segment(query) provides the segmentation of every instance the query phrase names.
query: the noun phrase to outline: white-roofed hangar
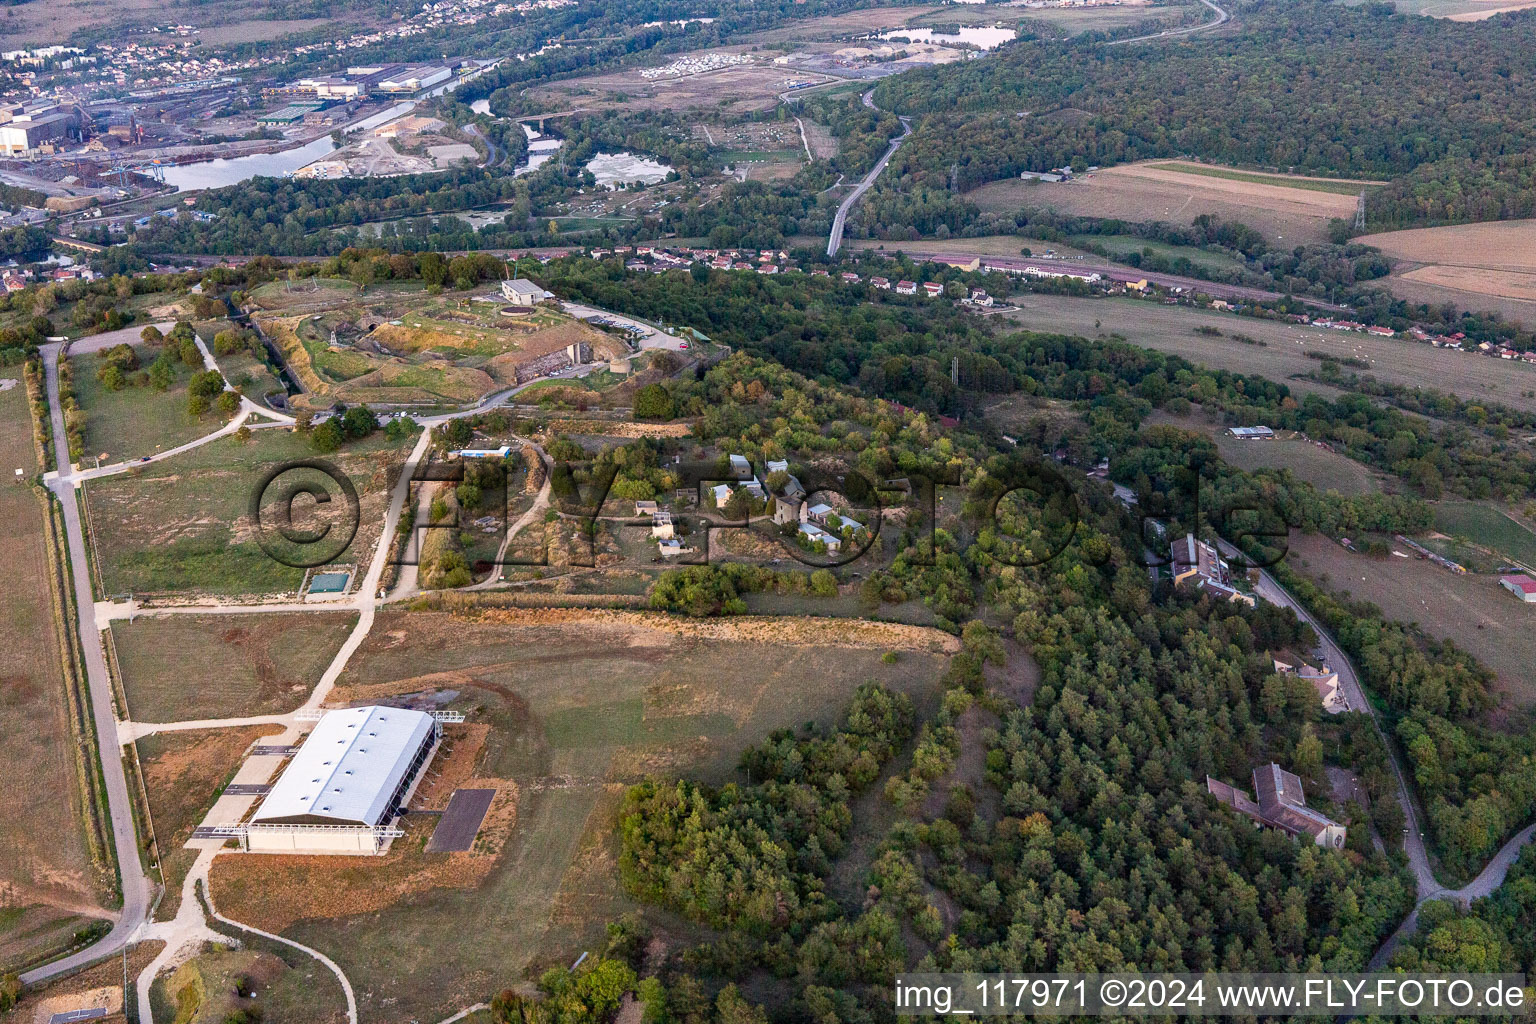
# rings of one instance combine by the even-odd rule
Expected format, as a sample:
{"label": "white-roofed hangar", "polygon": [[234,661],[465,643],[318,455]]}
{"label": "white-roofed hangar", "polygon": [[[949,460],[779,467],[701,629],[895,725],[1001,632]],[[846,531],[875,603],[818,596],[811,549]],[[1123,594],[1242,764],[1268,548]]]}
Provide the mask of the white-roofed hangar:
{"label": "white-roofed hangar", "polygon": [[442,734],[438,718],[431,714],[382,705],[328,711],[301,745],[244,829],[244,846],[250,852],[373,855],[385,853],[391,840],[402,833],[393,825],[432,756]]}

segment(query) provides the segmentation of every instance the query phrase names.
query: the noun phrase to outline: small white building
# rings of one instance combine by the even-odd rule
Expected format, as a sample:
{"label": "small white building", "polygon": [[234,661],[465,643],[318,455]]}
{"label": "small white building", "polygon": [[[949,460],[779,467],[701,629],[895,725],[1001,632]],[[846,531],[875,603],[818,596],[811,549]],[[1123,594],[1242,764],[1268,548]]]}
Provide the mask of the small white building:
{"label": "small white building", "polygon": [[532,307],[547,299],[553,298],[552,294],[527,279],[518,278],[502,282],[501,288],[504,298],[515,307]]}
{"label": "small white building", "polygon": [[670,512],[662,510],[652,512],[651,533],[652,539],[665,540],[672,539],[674,535],[674,524]]}
{"label": "small white building", "polygon": [[245,848],[251,852],[345,855],[381,855],[398,832],[392,826],[433,755],[440,736],[440,726],[432,714],[380,705],[329,711],[317,723],[245,827]]}

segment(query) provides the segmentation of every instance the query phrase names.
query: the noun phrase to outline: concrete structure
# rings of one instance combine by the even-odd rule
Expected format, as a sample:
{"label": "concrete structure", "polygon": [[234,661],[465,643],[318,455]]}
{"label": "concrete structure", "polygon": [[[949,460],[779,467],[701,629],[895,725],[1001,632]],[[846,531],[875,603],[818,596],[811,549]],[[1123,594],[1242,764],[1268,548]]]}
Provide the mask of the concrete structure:
{"label": "concrete structure", "polygon": [[1293,836],[1306,836],[1319,846],[1341,850],[1346,839],[1346,828],[1306,805],[1300,778],[1282,769],[1278,764],[1271,763],[1253,770],[1253,779],[1257,801],[1231,786],[1207,776],[1207,791],[1220,801],[1252,819],[1259,825],[1277,828]]}
{"label": "concrete structure", "polygon": [[0,125],[0,156],[22,156],[51,151],[55,146],[80,137],[81,119],[78,109],[62,107],[49,102],[3,107],[4,120]]}
{"label": "concrete structure", "polygon": [[1500,577],[1500,585],[1527,603],[1536,603],[1536,580],[1531,577],[1517,574]]}
{"label": "concrete structure", "polygon": [[504,298],[514,306],[523,307],[532,307],[543,301],[554,297],[551,293],[537,286],[534,282],[519,278],[502,282],[501,288]]}
{"label": "concrete structure", "polygon": [[446,67],[429,65],[415,65],[387,74],[376,82],[377,91],[388,93],[413,94],[448,81],[452,74],[451,70]]}
{"label": "concrete structure", "polygon": [[754,475],[750,461],[744,456],[737,454],[732,454],[728,456],[731,474],[738,480],[745,480],[752,479]]}
{"label": "concrete structure", "polygon": [[652,538],[660,540],[672,539],[674,535],[674,526],[670,512],[662,510],[652,512],[651,534]]}
{"label": "concrete structure", "polygon": [[505,458],[509,456],[512,450],[511,446],[504,445],[496,449],[466,449],[456,450],[450,453],[460,458]]}
{"label": "concrete structure", "polygon": [[367,855],[383,854],[398,831],[391,827],[435,750],[441,732],[437,721],[431,714],[392,707],[369,706],[326,712],[298,750],[245,828],[245,848],[252,852]]}

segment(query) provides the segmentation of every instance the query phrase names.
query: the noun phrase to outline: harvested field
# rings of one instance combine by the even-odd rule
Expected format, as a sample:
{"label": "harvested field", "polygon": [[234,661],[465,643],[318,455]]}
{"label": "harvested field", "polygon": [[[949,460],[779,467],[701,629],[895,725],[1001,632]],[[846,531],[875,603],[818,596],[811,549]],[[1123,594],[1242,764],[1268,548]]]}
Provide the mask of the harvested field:
{"label": "harvested field", "polygon": [[1536,325],[1536,220],[1515,220],[1397,231],[1360,236],[1357,241],[1377,248],[1395,261],[1393,274],[1384,282],[1395,294],[1415,302],[1451,302],[1471,310],[1491,309],[1529,325]]}
{"label": "harvested field", "polygon": [[877,7],[833,15],[795,21],[747,36],[747,42],[759,44],[823,40],[837,40],[903,26],[925,14],[942,11],[946,16],[952,17],[955,7],[924,6]]}
{"label": "harvested field", "polygon": [[1434,505],[1436,528],[1450,536],[1462,539],[1493,552],[1501,564],[1513,559],[1536,567],[1536,534],[1491,504],[1475,502],[1441,501]]}
{"label": "harvested field", "polygon": [[1044,208],[1067,214],[1139,221],[1162,221],[1187,226],[1199,214],[1210,213],[1224,220],[1237,220],[1259,230],[1272,241],[1287,240],[1295,243],[1326,241],[1329,220],[1354,216],[1356,198],[1306,187],[1289,187],[1182,172],[1146,162],[1110,167],[1062,183],[1033,183],[1015,178],[986,184],[966,195],[985,212],[1014,212],[1021,208]]}
{"label": "harvested field", "polygon": [[[315,457],[305,438],[285,430],[262,430],[244,444],[230,436],[140,470],[92,482],[83,492],[92,523],[94,546],[106,594],[134,593],[150,600],[177,601],[215,595],[296,594],[304,571],[275,562],[257,543],[248,508],[252,490],[274,465]],[[388,490],[414,439],[397,443],[378,432],[326,458],[352,481],[360,499],[360,525],[349,547],[334,561],[357,564],[369,558],[382,526]],[[310,480],[336,494],[339,488],[319,473],[285,473],[278,486]],[[323,522],[296,503],[295,524],[307,530]]]}
{"label": "harvested field", "polygon": [[1480,21],[1501,13],[1524,10],[1536,5],[1536,0],[1397,0],[1396,7],[1399,12],[1418,14],[1423,16],[1443,18],[1452,21]]}
{"label": "harvested field", "polygon": [[[1536,606],[1524,605],[1498,586],[1496,577],[1489,575],[1458,575],[1418,557],[1374,559],[1348,551],[1324,536],[1292,534],[1287,562],[1292,569],[1328,583],[1330,589],[1349,592],[1354,598],[1373,602],[1389,618],[1418,625],[1428,635],[1452,641],[1475,656],[1497,674],[1500,689],[1511,702],[1524,708],[1536,703],[1536,678],[1529,667],[1536,662]],[[1394,542],[1394,549],[1413,554]]]}
{"label": "harvested field", "polygon": [[[48,581],[48,558],[43,503],[30,487],[8,481],[0,491],[0,556],[7,568],[6,585],[0,588],[0,719],[13,724],[0,748],[0,777],[13,783],[0,788],[0,943],[0,967],[53,946],[70,917],[95,912],[102,879],[95,872],[88,846],[55,619],[57,612]],[[0,392],[0,460],[7,468],[36,466],[26,389],[19,386]],[[7,924],[7,913],[25,911]]]}
{"label": "harvested field", "polygon": [[[1168,352],[1211,367],[1261,375],[1287,384],[1296,392],[1336,395],[1337,390],[1318,383],[1290,379],[1293,374],[1317,373],[1320,362],[1305,355],[1310,351],[1369,360],[1371,376],[1397,384],[1436,387],[1467,399],[1495,402],[1536,413],[1536,400],[1523,394],[1536,386],[1536,367],[1443,349],[1411,341],[1307,327],[1222,313],[1121,298],[1098,299],[1028,294],[1013,297],[1021,311],[1005,315],[1026,329],[1091,337],[1116,333],[1134,344]],[[1197,335],[1195,327],[1216,327],[1223,336]],[[1233,339],[1240,334],[1265,342],[1262,347]]]}
{"label": "harvested field", "polygon": [[139,616],[133,623],[114,622],[112,636],[127,697],[129,719],[150,722],[168,722],[221,717],[242,717],[291,711],[302,704],[356,622],[354,612],[297,612],[289,614]]}
{"label": "harvested field", "polygon": [[[385,609],[333,693],[337,701],[380,700],[465,711],[484,738],[466,732],[440,766],[448,778],[424,801],[445,798],[452,785],[479,788],[494,779],[517,786],[515,817],[501,854],[427,854],[419,848],[434,823],[427,822],[396,843],[382,887],[376,865],[339,864],[324,895],[330,916],[298,919],[284,933],[335,956],[356,986],[365,1020],[385,1022],[436,1020],[554,960],[568,962],[601,938],[604,924],[635,908],[617,882],[615,817],[624,786],[651,774],[684,773],[718,783],[731,777],[741,749],[776,728],[835,718],[858,682],[874,678],[913,695],[921,707],[932,708],[952,637],[933,630],[865,623],[762,619],[686,622],[659,615],[571,611],[417,612]],[[213,872],[214,899],[229,913],[293,913],[286,895],[271,909],[271,884],[309,884],[281,872],[280,857],[220,858]],[[890,649],[904,651],[893,665],[880,659]]]}
{"label": "harvested field", "polygon": [[1288,188],[1315,190],[1357,197],[1363,190],[1388,184],[1383,181],[1309,176],[1305,175],[1250,171],[1221,166],[1176,160],[1147,164],[1152,169],[1172,171],[1182,175],[1188,174]]}

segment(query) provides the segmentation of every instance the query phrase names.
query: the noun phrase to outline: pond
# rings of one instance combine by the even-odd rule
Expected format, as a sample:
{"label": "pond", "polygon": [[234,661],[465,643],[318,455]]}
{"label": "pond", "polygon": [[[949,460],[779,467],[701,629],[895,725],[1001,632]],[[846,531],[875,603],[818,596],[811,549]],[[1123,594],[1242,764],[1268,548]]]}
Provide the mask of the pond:
{"label": "pond", "polygon": [[940,45],[956,43],[964,43],[986,50],[991,50],[1016,38],[1016,30],[1011,28],[973,26],[957,27],[954,31],[940,32],[927,28],[901,28],[878,34],[877,39],[886,40],[897,38],[905,38],[915,42],[922,42]]}
{"label": "pond", "polygon": [[652,184],[664,180],[670,171],[666,166],[656,161],[627,152],[621,152],[616,154],[599,153],[588,162],[585,169],[593,173],[599,185],[610,186],[627,185],[637,181]]}

